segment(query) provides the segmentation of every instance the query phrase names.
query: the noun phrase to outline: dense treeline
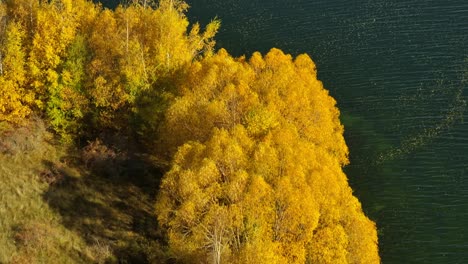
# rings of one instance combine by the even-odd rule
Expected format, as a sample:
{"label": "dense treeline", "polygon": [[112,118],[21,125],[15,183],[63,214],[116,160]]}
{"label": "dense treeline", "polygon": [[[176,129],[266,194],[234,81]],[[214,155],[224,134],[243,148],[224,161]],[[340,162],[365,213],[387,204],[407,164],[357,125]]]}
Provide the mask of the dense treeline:
{"label": "dense treeline", "polygon": [[[80,0],[41,1],[35,0],[14,0],[1,2],[0,13],[1,22],[0,81],[3,96],[0,102],[0,120],[18,123],[33,113],[48,118],[54,130],[66,139],[72,138],[92,129],[126,129],[129,122],[143,119],[148,120],[153,119],[152,111],[162,111],[157,104],[164,104],[164,94],[170,92],[175,72],[196,58],[211,51],[214,43],[212,39],[219,26],[219,22],[215,21],[207,26],[206,30],[201,34],[199,25],[194,25],[187,35],[188,22],[184,15],[187,5],[179,1],[160,1],[156,9],[151,8],[156,5],[145,0],[145,5],[135,2],[125,7],[120,6],[114,11],[103,9],[90,1]],[[139,117],[139,112],[146,112],[152,116]],[[151,111],[146,111],[143,106],[150,107]]]}
{"label": "dense treeline", "polygon": [[132,134],[148,148],[148,152],[166,161],[170,167],[163,178],[156,204],[156,216],[166,235],[169,248],[168,254],[179,262],[206,263],[379,263],[375,224],[363,215],[360,203],[353,195],[341,167],[348,163],[348,153],[336,103],[317,79],[315,65],[306,54],[294,58],[275,48],[264,56],[255,52],[251,58],[234,58],[222,49],[214,53],[214,37],[221,23],[215,20],[201,30],[198,24],[190,26],[184,14],[188,7],[185,2],[177,0],[135,1],[110,11],[87,0],[8,0],[0,2],[0,121],[19,125],[33,115],[47,119],[51,128],[62,140],[70,143],[81,137],[90,138],[113,132]]}

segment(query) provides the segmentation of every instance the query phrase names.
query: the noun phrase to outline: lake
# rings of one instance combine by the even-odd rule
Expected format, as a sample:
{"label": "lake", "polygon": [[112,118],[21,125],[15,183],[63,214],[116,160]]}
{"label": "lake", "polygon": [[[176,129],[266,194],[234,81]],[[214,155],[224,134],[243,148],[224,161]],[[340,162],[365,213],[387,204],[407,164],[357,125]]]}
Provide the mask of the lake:
{"label": "lake", "polygon": [[254,51],[266,52],[273,46],[292,54],[308,53],[317,64],[319,78],[337,100],[345,127],[345,136],[350,149],[351,164],[345,168],[351,185],[360,200],[367,215],[377,223],[379,231],[380,252],[383,263],[468,263],[468,119],[465,122],[468,75],[468,0],[369,0],[365,1],[309,0],[198,0],[190,2],[189,19],[204,24],[216,17],[221,19],[222,27],[216,39],[219,47],[224,47],[233,55],[249,55]]}

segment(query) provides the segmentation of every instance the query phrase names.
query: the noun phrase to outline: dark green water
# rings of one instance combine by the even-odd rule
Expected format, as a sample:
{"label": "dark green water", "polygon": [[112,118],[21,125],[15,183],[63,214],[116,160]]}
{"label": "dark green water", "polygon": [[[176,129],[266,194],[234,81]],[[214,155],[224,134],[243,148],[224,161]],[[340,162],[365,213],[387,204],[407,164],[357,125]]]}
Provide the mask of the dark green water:
{"label": "dark green water", "polygon": [[465,123],[468,74],[468,0],[369,0],[365,1],[311,0],[192,0],[188,18],[205,24],[217,15],[222,21],[222,28],[217,38],[218,46],[225,48],[235,55],[250,54],[257,50],[264,52],[275,46],[291,54],[308,53],[317,64],[320,78],[338,101],[346,131],[345,136],[351,152],[351,164],[345,169],[355,193],[359,197],[368,216],[376,222],[379,229],[380,251],[383,263],[468,263],[468,119]]}

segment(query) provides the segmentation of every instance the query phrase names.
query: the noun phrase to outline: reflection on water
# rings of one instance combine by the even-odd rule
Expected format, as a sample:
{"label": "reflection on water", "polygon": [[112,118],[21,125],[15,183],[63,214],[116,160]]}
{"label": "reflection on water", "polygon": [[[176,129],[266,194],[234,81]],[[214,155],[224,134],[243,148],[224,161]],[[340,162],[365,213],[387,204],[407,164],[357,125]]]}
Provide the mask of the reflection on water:
{"label": "reflection on water", "polygon": [[341,1],[337,0],[265,0],[199,0],[191,2],[190,19],[205,23],[217,15],[222,21],[222,29],[218,36],[218,44],[236,55],[249,54],[255,50],[265,52],[274,46],[294,54],[308,52],[317,64],[319,77],[337,100],[345,127],[345,136],[351,152],[351,165],[345,168],[356,194],[360,199],[367,214],[378,223],[382,263],[465,263],[468,258],[468,230],[464,227],[468,214],[468,174],[468,125],[465,121],[468,71],[468,2],[464,0]]}

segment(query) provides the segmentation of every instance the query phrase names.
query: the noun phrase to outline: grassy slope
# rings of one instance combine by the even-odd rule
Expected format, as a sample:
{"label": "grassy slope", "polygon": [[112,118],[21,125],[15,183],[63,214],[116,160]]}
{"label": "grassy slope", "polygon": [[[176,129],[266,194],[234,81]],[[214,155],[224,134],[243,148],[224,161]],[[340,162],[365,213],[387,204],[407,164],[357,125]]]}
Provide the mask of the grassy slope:
{"label": "grassy slope", "polygon": [[[160,175],[158,169],[150,165],[144,156],[131,155],[127,152],[111,150],[101,143],[87,149],[84,156],[82,151],[72,150],[65,151],[62,147],[52,143],[52,136],[46,132],[43,125],[39,120],[21,129],[0,129],[0,181],[2,188],[0,195],[0,263],[83,263],[124,262],[134,263],[157,262],[163,258],[163,251],[158,242],[160,238],[153,210],[154,197]],[[83,160],[82,156],[86,157],[86,165]]]}

